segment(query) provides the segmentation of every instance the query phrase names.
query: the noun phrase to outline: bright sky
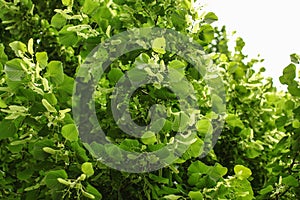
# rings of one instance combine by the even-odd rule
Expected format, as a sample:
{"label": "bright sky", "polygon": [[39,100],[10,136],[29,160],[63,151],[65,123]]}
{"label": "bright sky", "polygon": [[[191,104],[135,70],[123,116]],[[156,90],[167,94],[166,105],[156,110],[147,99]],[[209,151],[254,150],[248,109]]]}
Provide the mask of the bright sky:
{"label": "bright sky", "polygon": [[293,53],[300,54],[300,0],[287,0],[283,1],[277,0],[199,0],[201,5],[206,5],[205,10],[214,12],[219,17],[219,21],[214,24],[217,25],[226,25],[227,29],[230,33],[233,31],[237,31],[236,36],[239,36],[243,38],[246,44],[244,50],[245,54],[252,58],[256,57],[259,53],[261,58],[265,59],[263,65],[266,69],[265,75],[273,77],[274,82],[276,86],[280,85],[278,78],[282,73],[283,68],[290,63],[289,55]]}

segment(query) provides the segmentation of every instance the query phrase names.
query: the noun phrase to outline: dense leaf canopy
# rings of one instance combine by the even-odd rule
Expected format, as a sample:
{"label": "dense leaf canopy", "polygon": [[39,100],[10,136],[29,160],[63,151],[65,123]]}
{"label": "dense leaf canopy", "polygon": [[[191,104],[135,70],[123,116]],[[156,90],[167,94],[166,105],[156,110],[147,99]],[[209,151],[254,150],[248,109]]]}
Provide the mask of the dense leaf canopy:
{"label": "dense leaf canopy", "polygon": [[[57,0],[49,1],[27,0],[0,0],[0,183],[0,199],[192,199],[300,199],[300,86],[296,66],[300,61],[300,55],[291,54],[291,62],[284,70],[279,82],[287,86],[287,92],[279,92],[272,86],[272,80],[263,77],[263,68],[257,72],[252,67],[261,61],[249,58],[243,53],[244,41],[238,37],[234,50],[229,50],[226,27],[218,28],[212,25],[219,18],[212,12],[205,13],[195,9],[192,2],[188,0]],[[196,133],[184,141],[190,146],[175,162],[158,170],[145,173],[131,173],[115,170],[103,164],[82,141],[78,134],[84,127],[77,127],[72,114],[72,96],[76,76],[81,76],[79,68],[85,61],[92,50],[100,43],[123,31],[149,27],[156,27],[174,30],[193,39],[195,43],[199,44],[212,61],[223,81],[225,95],[211,93],[204,76],[182,57],[165,49],[165,37],[158,37],[152,41],[152,49],[134,51],[123,55],[111,63],[97,83],[94,94],[98,120],[107,138],[115,145],[98,145],[110,160],[122,160],[124,156],[118,149],[134,152],[152,152],[164,147],[174,139],[174,135],[192,124],[191,115],[200,117],[195,123]],[[130,85],[151,75],[154,80],[159,80],[165,68],[169,68],[171,84],[187,99],[195,97],[200,108],[186,113],[179,109],[182,102],[175,94],[158,81],[138,88],[130,98],[129,107],[131,117],[137,125],[146,125],[150,123],[149,114],[151,106],[162,103],[168,112],[165,121],[158,120],[154,122],[153,130],[146,132],[139,138],[129,136],[119,128],[112,115],[110,103],[114,97],[113,92],[116,83],[126,75],[131,80]],[[214,137],[215,130],[222,128],[221,134],[214,148],[210,149],[207,156],[201,156],[207,145],[205,134]],[[216,111],[224,113],[225,126],[219,127],[214,123],[217,119]],[[177,83],[185,77],[196,92],[191,97],[189,85]],[[135,154],[128,155],[126,159],[136,159]],[[134,71],[137,66],[150,66]],[[211,102],[218,102],[214,111]],[[222,108],[219,104],[226,104],[226,111]],[[153,156],[153,163],[160,162]],[[88,73],[83,81],[89,81]],[[87,112],[86,120],[88,124],[89,117]],[[105,57],[104,53],[98,57]]]}

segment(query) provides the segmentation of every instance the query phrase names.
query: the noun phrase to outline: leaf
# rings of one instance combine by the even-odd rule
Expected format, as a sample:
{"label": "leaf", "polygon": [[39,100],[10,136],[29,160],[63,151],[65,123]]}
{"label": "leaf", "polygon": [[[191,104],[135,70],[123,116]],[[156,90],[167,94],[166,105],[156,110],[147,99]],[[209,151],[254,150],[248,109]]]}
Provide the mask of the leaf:
{"label": "leaf", "polygon": [[214,30],[212,26],[208,24],[205,24],[201,26],[199,32],[200,32],[199,37],[200,39],[206,43],[210,43],[214,38]]}
{"label": "leaf", "polygon": [[233,114],[228,114],[228,115],[225,120],[229,126],[234,127],[238,127],[242,129],[244,128],[244,126],[243,122],[239,119],[239,117]]}
{"label": "leaf", "polygon": [[9,44],[9,45],[18,57],[20,57],[25,53],[27,52],[27,48],[25,44],[19,41],[15,41]]}
{"label": "leaf", "polygon": [[150,131],[146,131],[148,132],[145,132],[141,138],[141,140],[144,144],[148,145],[153,144],[158,141],[157,140],[155,133]]}
{"label": "leaf", "polygon": [[218,17],[214,14],[216,13],[210,12],[209,12],[204,16],[204,20],[205,22],[210,24],[218,20]]}
{"label": "leaf", "polygon": [[102,199],[102,195],[96,188],[89,184],[88,184],[86,188],[86,191],[91,194],[95,196],[95,199],[100,200]]}
{"label": "leaf", "polygon": [[135,68],[131,69],[131,70],[126,72],[126,73],[128,77],[128,78],[132,84],[138,83],[146,79],[147,75],[147,72],[143,70]]}
{"label": "leaf", "polygon": [[194,143],[190,145],[189,149],[189,153],[192,157],[196,158],[200,156],[203,152],[203,146],[204,142],[198,138],[197,139]]}
{"label": "leaf", "polygon": [[5,101],[3,101],[0,97],[0,108],[7,108],[7,103],[6,105]]}
{"label": "leaf", "polygon": [[83,6],[83,12],[89,15],[93,14],[93,13],[99,6],[100,5],[99,2],[92,0],[85,0]]}
{"label": "leaf", "polygon": [[237,177],[242,180],[245,179],[246,179],[252,175],[252,173],[250,169],[242,165],[237,165],[234,167],[234,171]]}
{"label": "leaf", "polygon": [[295,54],[291,54],[290,57],[291,62],[296,63],[294,64],[299,64],[300,62],[299,63],[300,59],[300,55],[293,53]]}
{"label": "leaf", "polygon": [[62,134],[64,138],[72,142],[75,141],[79,140],[78,139],[79,134],[76,126],[74,125],[76,124],[68,124],[62,127]]}
{"label": "leaf", "polygon": [[39,63],[42,68],[45,68],[47,66],[48,60],[48,56],[46,52],[37,52],[35,56],[36,56],[36,59],[38,63]]}
{"label": "leaf", "polygon": [[297,187],[299,186],[299,182],[294,176],[290,175],[289,176],[282,178],[282,183],[289,186],[293,187]]}
{"label": "leaf", "polygon": [[23,68],[24,67],[26,66],[26,63],[22,60],[18,58],[16,58],[6,62],[5,69],[5,73],[6,73],[9,80],[14,81],[19,81],[24,82],[25,76],[26,78],[26,73]]}
{"label": "leaf", "polygon": [[45,147],[49,147],[54,145],[53,141],[49,139],[45,139],[38,141],[34,143],[33,147],[30,151],[30,152],[33,156],[34,159],[40,161],[44,161],[48,156],[49,158],[49,154],[48,154],[42,149]]}
{"label": "leaf", "polygon": [[69,6],[73,5],[73,0],[62,0],[62,4],[65,6]]}
{"label": "leaf", "polygon": [[60,61],[51,61],[47,66],[47,70],[46,77],[50,77],[50,81],[56,85],[61,85],[59,84],[63,83],[64,79],[63,65],[62,64]]}
{"label": "leaf", "polygon": [[51,19],[51,25],[57,29],[61,29],[65,24],[66,26],[67,21],[68,20],[59,13],[56,13]]}
{"label": "leaf", "polygon": [[46,185],[49,189],[55,189],[60,187],[61,185],[58,181],[57,179],[59,178],[66,179],[68,178],[68,176],[65,170],[55,170],[48,172],[46,175],[44,180]]}
{"label": "leaf", "polygon": [[205,164],[204,163],[200,161],[195,161],[197,162],[193,162],[189,167],[188,170],[188,174],[197,173],[199,173],[206,174],[210,167]]}
{"label": "leaf", "polygon": [[0,123],[0,141],[1,139],[5,139],[11,137],[12,137],[17,133],[17,129],[14,123],[12,122],[14,121],[8,120],[2,120]]}
{"label": "leaf", "polygon": [[188,195],[191,199],[192,200],[202,200],[203,198],[203,196],[201,192],[199,191],[190,191],[188,194]]}
{"label": "leaf", "polygon": [[179,60],[172,60],[172,61],[168,63],[168,67],[175,69],[179,69],[177,70],[182,69],[186,69],[184,68],[188,65],[187,64]]}
{"label": "leaf", "polygon": [[88,162],[86,162],[82,164],[81,169],[83,173],[87,175],[87,177],[89,177],[93,175],[94,173],[93,167],[92,163]]}
{"label": "leaf", "polygon": [[165,54],[167,52],[165,51],[166,45],[166,41],[164,37],[161,37],[154,39],[152,43],[152,49],[156,52],[161,54]]}
{"label": "leaf", "polygon": [[169,179],[168,178],[160,177],[162,176],[157,176],[151,173],[149,174],[149,178],[158,183],[167,184],[169,184]]}
{"label": "leaf", "polygon": [[275,120],[275,123],[278,128],[283,127],[286,123],[288,119],[286,116],[281,116],[281,117]]}
{"label": "leaf", "polygon": [[295,79],[296,75],[296,66],[293,64],[292,64],[288,65],[288,66],[284,68],[283,73],[283,75],[279,77],[280,82],[283,84],[288,84],[288,85]]}
{"label": "leaf", "polygon": [[0,45],[0,73],[3,69],[3,65],[7,62],[8,59],[7,54],[6,56],[4,49],[5,51],[5,48],[3,44],[1,42]]}
{"label": "leaf", "polygon": [[79,39],[76,33],[75,32],[67,31],[68,27],[70,27],[73,25],[66,25],[68,26],[64,26],[59,32],[59,42],[63,45],[67,47],[75,45],[78,41]]}
{"label": "leaf", "polygon": [[264,188],[259,191],[259,194],[263,195],[269,193],[273,191],[273,189],[272,185],[268,185],[268,186]]}
{"label": "leaf", "polygon": [[213,130],[213,127],[209,119],[202,119],[198,121],[196,125],[196,127],[198,131],[201,135],[212,134]]}
{"label": "leaf", "polygon": [[32,175],[34,171],[33,170],[28,168],[29,169],[26,169],[22,171],[18,171],[17,174],[17,178],[20,180],[28,180]]}
{"label": "leaf", "polygon": [[117,83],[120,78],[124,75],[121,69],[117,68],[113,68],[109,71],[108,76],[109,80],[113,83]]}

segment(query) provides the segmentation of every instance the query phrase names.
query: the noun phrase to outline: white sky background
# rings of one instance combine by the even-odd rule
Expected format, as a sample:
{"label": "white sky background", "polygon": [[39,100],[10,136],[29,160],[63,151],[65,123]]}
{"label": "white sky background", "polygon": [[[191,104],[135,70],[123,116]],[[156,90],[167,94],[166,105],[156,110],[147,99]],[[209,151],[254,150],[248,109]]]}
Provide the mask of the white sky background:
{"label": "white sky background", "polygon": [[244,48],[244,54],[249,55],[249,58],[257,58],[258,53],[265,61],[260,65],[266,68],[265,76],[272,77],[275,86],[281,85],[278,80],[282,73],[284,67],[286,67],[290,62],[290,54],[295,53],[300,54],[300,0],[287,0],[283,1],[277,0],[199,0],[200,5],[204,5],[205,6],[204,10],[213,12],[218,16],[219,21],[213,24],[220,26],[225,25],[229,33],[236,31],[235,35],[243,38],[246,44]]}

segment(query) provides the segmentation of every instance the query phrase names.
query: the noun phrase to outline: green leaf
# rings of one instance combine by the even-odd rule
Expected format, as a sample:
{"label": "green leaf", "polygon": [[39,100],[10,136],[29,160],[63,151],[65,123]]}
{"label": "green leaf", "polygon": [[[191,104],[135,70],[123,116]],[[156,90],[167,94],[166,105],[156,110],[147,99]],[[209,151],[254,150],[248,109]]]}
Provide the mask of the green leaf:
{"label": "green leaf", "polygon": [[291,62],[296,63],[294,64],[299,64],[300,62],[299,63],[300,59],[300,55],[293,53],[295,54],[291,54],[290,57]]}
{"label": "green leaf", "polygon": [[196,125],[196,127],[198,131],[201,135],[212,134],[213,130],[213,127],[209,119],[202,119],[198,121]]}
{"label": "green leaf", "polygon": [[200,161],[195,161],[197,162],[193,162],[189,167],[188,170],[188,174],[199,173],[206,174],[207,172],[210,168],[210,167],[205,164],[204,163]]}
{"label": "green leaf", "polygon": [[201,26],[199,32],[200,32],[199,37],[200,39],[206,43],[210,43],[214,38],[214,30],[212,26],[208,24],[205,24]]}
{"label": "green leaf", "polygon": [[153,144],[158,141],[157,140],[155,133],[150,131],[146,131],[148,132],[145,132],[141,138],[141,140],[144,144],[148,145]]}
{"label": "green leaf", "polygon": [[188,194],[188,195],[191,199],[192,200],[202,200],[203,198],[203,196],[201,192],[199,191],[190,191]]}
{"label": "green leaf", "polygon": [[20,57],[25,53],[27,52],[27,46],[23,43],[19,41],[15,41],[9,44],[9,45],[18,57]]}
{"label": "green leaf", "polygon": [[66,179],[68,178],[68,176],[65,170],[55,170],[48,172],[46,175],[44,180],[46,185],[49,189],[56,189],[60,187],[61,187],[61,185],[58,181],[57,179],[59,178]]}
{"label": "green leaf", "polygon": [[63,45],[67,47],[75,45],[77,43],[79,39],[76,33],[71,31],[66,30],[73,25],[67,25],[63,27],[59,32],[59,42]]}
{"label": "green leaf", "polygon": [[56,85],[61,85],[59,84],[63,83],[64,79],[63,65],[62,64],[60,61],[51,61],[47,66],[47,70],[46,77],[50,77],[50,81]]}
{"label": "green leaf", "polygon": [[275,120],[275,123],[278,128],[283,127],[286,123],[288,119],[286,116],[281,116],[281,117]]}
{"label": "green leaf", "polygon": [[195,139],[197,139],[194,143],[190,145],[189,150],[188,150],[190,155],[195,158],[199,157],[203,152],[203,146],[204,142],[198,138]]}
{"label": "green leaf", "polygon": [[149,174],[149,178],[158,183],[167,184],[169,184],[169,179],[168,178],[160,177],[162,176],[157,176],[151,173]]}
{"label": "green leaf", "polygon": [[152,43],[152,49],[156,52],[161,54],[165,54],[167,52],[165,51],[166,45],[166,41],[164,37],[161,37],[154,39]]}
{"label": "green leaf", "polygon": [[289,186],[293,187],[297,187],[299,186],[299,182],[294,176],[290,175],[289,176],[282,178],[282,183]]}
{"label": "green leaf", "polygon": [[52,17],[51,21],[51,25],[57,29],[61,29],[65,24],[66,26],[67,21],[68,20],[59,13],[57,13]]}
{"label": "green leaf", "polygon": [[288,84],[288,85],[295,79],[296,75],[296,66],[293,64],[292,64],[288,65],[288,66],[284,68],[283,73],[282,77],[281,75],[279,79],[282,84]]}
{"label": "green leaf", "polygon": [[263,195],[269,193],[273,191],[273,189],[272,185],[268,185],[268,186],[264,188],[259,191],[259,194]]}
{"label": "green leaf", "polygon": [[16,58],[6,62],[5,69],[5,73],[6,73],[9,80],[12,81],[16,81],[25,82],[25,80],[24,80],[27,74],[26,73],[24,70],[24,67],[26,70],[26,63],[22,60],[18,58]]}
{"label": "green leaf", "polygon": [[37,52],[35,56],[36,56],[36,59],[38,63],[39,63],[42,68],[45,68],[47,66],[48,62],[48,57],[47,52]]}
{"label": "green leaf", "polygon": [[85,0],[83,6],[83,12],[90,15],[93,14],[93,13],[99,6],[100,5],[99,2],[92,0]]}
{"label": "green leaf", "polygon": [[86,188],[86,191],[91,194],[94,195],[96,200],[101,200],[102,199],[102,195],[96,188],[89,184],[88,184]]}
{"label": "green leaf", "polygon": [[234,195],[233,197],[235,197],[232,199],[243,200],[253,200],[254,198],[253,191],[250,182],[246,179],[240,180],[242,179],[232,179],[229,181],[230,187],[230,193]]}
{"label": "green leaf", "polygon": [[4,102],[0,97],[0,108],[7,108],[8,107],[6,103],[5,104],[5,100]]}
{"label": "green leaf", "polygon": [[205,22],[210,24],[218,20],[218,17],[214,14],[216,13],[210,12],[209,12],[204,16],[204,20]]}
{"label": "green leaf", "polygon": [[4,120],[0,122],[0,141],[1,139],[5,139],[11,137],[12,137],[17,133],[17,129],[14,123],[12,122],[14,121],[8,120]]}
{"label": "green leaf", "polygon": [[244,126],[243,122],[239,119],[239,117],[233,114],[228,114],[228,115],[225,120],[229,126],[234,127],[238,127],[242,129],[244,128]]}
{"label": "green leaf", "polygon": [[116,83],[117,83],[120,78],[124,75],[121,69],[117,68],[112,68],[108,74],[108,77],[111,82]]}
{"label": "green leaf", "polygon": [[87,177],[89,177],[93,175],[94,173],[94,171],[92,163],[88,162],[86,162],[82,164],[81,169],[83,173],[87,175]]}
{"label": "green leaf", "polygon": [[172,60],[172,61],[168,63],[168,67],[175,69],[186,69],[184,68],[188,65],[187,64],[179,60]]}
{"label": "green leaf", "polygon": [[242,180],[245,179],[246,179],[252,175],[252,173],[250,169],[242,165],[237,165],[234,167],[234,171],[237,177]]}
{"label": "green leaf", "polygon": [[1,42],[0,45],[0,73],[3,69],[3,65],[7,62],[8,59],[7,54],[6,56],[4,49],[5,51],[5,48],[3,44]]}
{"label": "green leaf", "polygon": [[34,171],[32,169],[28,168],[29,169],[26,169],[22,171],[18,171],[17,174],[17,178],[20,180],[28,180],[32,175]]}
{"label": "green leaf", "polygon": [[135,68],[134,69],[130,69],[132,70],[126,72],[127,75],[129,80],[130,80],[130,82],[134,84],[136,82],[140,82],[146,79],[147,75],[147,72],[146,71]]}
{"label": "green leaf", "polygon": [[238,51],[242,51],[243,47],[244,49],[245,44],[244,40],[242,38],[238,37],[236,40],[236,45],[235,50]]}
{"label": "green leaf", "polygon": [[123,156],[121,151],[119,147],[113,144],[106,144],[104,148],[105,148],[106,153],[112,158],[117,161],[123,160],[122,159]]}
{"label": "green leaf", "polygon": [[73,141],[77,141],[78,139],[79,134],[76,126],[74,125],[76,124],[68,124],[62,127],[62,134],[64,138],[72,142]]}
{"label": "green leaf", "polygon": [[62,4],[65,6],[71,6],[73,4],[73,0],[62,0]]}

